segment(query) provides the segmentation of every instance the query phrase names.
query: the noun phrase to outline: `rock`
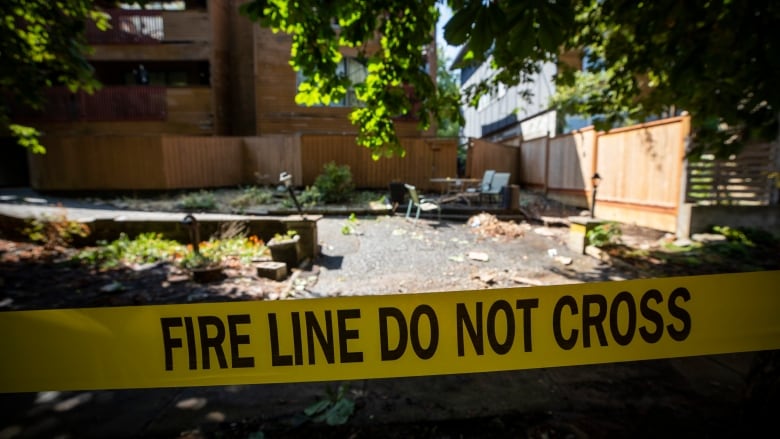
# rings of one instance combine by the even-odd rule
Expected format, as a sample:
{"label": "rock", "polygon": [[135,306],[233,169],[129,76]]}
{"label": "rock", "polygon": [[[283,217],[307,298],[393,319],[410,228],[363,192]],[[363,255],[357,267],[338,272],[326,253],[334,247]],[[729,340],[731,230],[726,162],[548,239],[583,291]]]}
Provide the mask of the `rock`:
{"label": "rock", "polygon": [[263,262],[256,265],[256,271],[258,276],[278,281],[284,280],[287,276],[288,272],[286,263],[282,262],[268,261],[270,262]]}
{"label": "rock", "polygon": [[108,293],[119,291],[123,289],[124,289],[124,287],[122,283],[117,281],[114,281],[110,283],[101,287],[100,290],[101,292]]}
{"label": "rock", "polygon": [[568,265],[572,264],[573,260],[572,258],[563,256],[556,256],[554,259],[555,261],[560,263],[564,265]]}
{"label": "rock", "polygon": [[467,256],[470,260],[485,262],[489,261],[489,256],[487,253],[481,252],[469,252]]}
{"label": "rock", "polygon": [[723,235],[719,234],[703,233],[694,234],[690,237],[693,241],[706,243],[711,242],[716,242],[725,241],[728,239]]}

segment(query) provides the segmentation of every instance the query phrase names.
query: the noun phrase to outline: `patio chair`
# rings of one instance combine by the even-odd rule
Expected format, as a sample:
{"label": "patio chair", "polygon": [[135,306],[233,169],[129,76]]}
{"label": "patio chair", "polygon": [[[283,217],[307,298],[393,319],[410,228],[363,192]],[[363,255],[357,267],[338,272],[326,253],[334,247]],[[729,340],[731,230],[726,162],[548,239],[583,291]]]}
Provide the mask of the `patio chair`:
{"label": "patio chair", "polygon": [[495,201],[497,204],[505,186],[509,184],[511,173],[496,172],[493,177],[489,188],[480,192],[480,197],[486,197],[490,201],[496,200]]}
{"label": "patio chair", "polygon": [[437,210],[439,222],[441,219],[441,208],[439,202],[436,200],[424,198],[419,196],[415,186],[408,184],[404,184],[409,193],[410,198],[406,214],[406,219],[410,218],[412,209],[416,207],[416,214],[414,220],[415,224],[419,218],[421,211],[426,211]]}
{"label": "patio chair", "polygon": [[465,193],[462,194],[462,198],[470,205],[470,198],[480,198],[483,196],[481,194],[490,190],[491,183],[496,173],[496,170],[486,170],[483,175],[482,180],[478,187],[473,187],[466,189]]}

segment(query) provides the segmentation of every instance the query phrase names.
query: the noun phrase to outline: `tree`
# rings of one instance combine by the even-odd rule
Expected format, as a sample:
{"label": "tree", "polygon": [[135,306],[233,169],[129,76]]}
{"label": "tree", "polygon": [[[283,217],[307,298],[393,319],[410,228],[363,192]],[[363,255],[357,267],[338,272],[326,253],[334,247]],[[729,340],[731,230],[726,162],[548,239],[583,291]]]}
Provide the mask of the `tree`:
{"label": "tree", "polygon": [[[444,96],[446,100],[455,101],[459,101],[459,89],[458,80],[449,67],[451,62],[443,52],[437,52],[437,92],[440,96]],[[446,108],[440,109],[440,117],[437,129],[437,136],[444,137],[458,137],[463,118],[458,108]]]}
{"label": "tree", "polygon": [[[736,150],[746,141],[777,138],[779,95],[776,73],[780,70],[777,38],[772,35],[780,23],[780,5],[770,0],[687,2],[664,0],[638,3],[630,0],[495,0],[447,0],[454,14],[445,26],[445,39],[452,45],[465,45],[466,52],[459,65],[489,61],[498,73],[493,78],[466,91],[464,98],[474,106],[482,95],[501,83],[512,85],[529,80],[543,62],[558,61],[563,51],[587,51],[592,62],[585,73],[577,73],[563,65],[556,81],[565,88],[580,83],[588,93],[565,96],[555,101],[565,110],[604,116],[600,128],[661,113],[673,105],[691,114],[695,143],[700,149],[728,153]],[[292,34],[291,65],[310,79],[298,89],[303,101],[312,104],[339,98],[346,88],[345,79],[336,72],[339,46],[364,47],[369,40],[379,37],[381,50],[365,54],[370,72],[364,83],[356,85],[365,106],[354,110],[351,117],[360,130],[359,143],[369,147],[378,156],[401,151],[394,132],[393,117],[412,111],[412,104],[401,88],[402,83],[412,85],[422,126],[426,127],[430,117],[440,118],[454,102],[439,93],[419,68],[420,53],[432,36],[437,14],[435,0],[412,2],[396,0],[335,0],[325,3],[313,0],[253,0],[242,8],[245,14],[262,25]]]}
{"label": "tree", "polygon": [[80,89],[90,92],[100,86],[93,76],[93,69],[85,58],[88,48],[85,35],[86,20],[93,20],[99,28],[105,29],[108,25],[108,17],[95,9],[91,0],[69,0],[54,2],[47,0],[3,0],[0,4],[0,17],[3,21],[0,31],[0,91],[0,132],[6,132],[16,137],[19,144],[39,154],[46,151],[39,142],[39,132],[32,127],[13,123],[10,105],[40,108],[44,103],[44,89],[56,85],[64,85],[74,92]]}

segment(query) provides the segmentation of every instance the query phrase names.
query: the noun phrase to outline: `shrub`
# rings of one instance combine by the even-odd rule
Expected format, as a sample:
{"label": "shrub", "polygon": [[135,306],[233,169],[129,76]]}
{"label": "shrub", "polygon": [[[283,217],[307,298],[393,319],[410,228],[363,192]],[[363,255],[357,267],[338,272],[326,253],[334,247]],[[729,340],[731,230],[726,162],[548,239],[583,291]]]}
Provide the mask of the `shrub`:
{"label": "shrub", "polygon": [[230,201],[230,206],[237,208],[244,208],[255,205],[270,204],[273,200],[274,195],[272,190],[255,186],[251,186],[244,189],[242,193]]}
{"label": "shrub", "polygon": [[89,236],[90,230],[86,224],[76,221],[68,220],[65,214],[56,216],[45,216],[39,219],[37,218],[27,221],[27,225],[22,232],[32,241],[41,243],[47,248],[52,249],[58,247],[65,247],[71,244],[75,236],[84,237]]}
{"label": "shrub", "polygon": [[589,244],[599,248],[611,245],[619,244],[621,241],[622,231],[618,222],[606,222],[596,226],[587,232],[587,240]]}
{"label": "shrub", "polygon": [[318,191],[323,202],[328,203],[335,203],[347,201],[349,200],[354,190],[354,185],[350,168],[346,165],[337,165],[334,161],[324,165],[323,173],[315,179],[314,186]]}
{"label": "shrub", "polygon": [[182,208],[188,211],[194,211],[201,210],[206,211],[211,210],[215,210],[217,206],[216,196],[212,192],[201,190],[200,191],[187,194],[181,197],[179,204]]}

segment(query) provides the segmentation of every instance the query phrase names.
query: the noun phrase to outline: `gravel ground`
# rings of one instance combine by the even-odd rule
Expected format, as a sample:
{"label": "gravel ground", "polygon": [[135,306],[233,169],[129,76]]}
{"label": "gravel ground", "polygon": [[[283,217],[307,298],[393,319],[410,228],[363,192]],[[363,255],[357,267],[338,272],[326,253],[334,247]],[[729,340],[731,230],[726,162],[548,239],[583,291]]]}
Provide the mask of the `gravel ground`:
{"label": "gravel ground", "polygon": [[[415,223],[400,216],[388,216],[359,219],[355,223],[343,218],[324,218],[318,222],[319,239],[322,246],[317,283],[306,288],[313,296],[356,295],[466,290],[626,279],[631,276],[587,255],[578,254],[567,247],[568,228],[536,226],[525,223],[506,222],[500,223],[511,231],[511,235],[498,234],[496,228],[483,223],[496,218],[483,214],[471,218],[471,222],[453,222],[422,219]],[[341,230],[346,226],[352,228],[352,234],[343,234]]]}

